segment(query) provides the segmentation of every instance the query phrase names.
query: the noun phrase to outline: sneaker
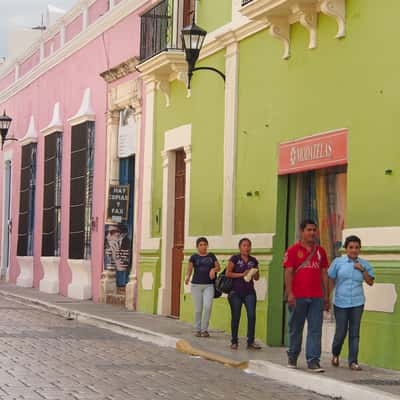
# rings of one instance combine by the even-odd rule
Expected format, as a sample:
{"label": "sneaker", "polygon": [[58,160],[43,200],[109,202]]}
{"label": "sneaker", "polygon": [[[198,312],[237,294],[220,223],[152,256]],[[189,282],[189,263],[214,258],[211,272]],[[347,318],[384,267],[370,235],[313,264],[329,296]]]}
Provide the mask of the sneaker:
{"label": "sneaker", "polygon": [[254,342],[252,343],[247,345],[247,349],[256,350],[260,350],[261,348],[262,347],[258,344]]}
{"label": "sneaker", "polygon": [[321,373],[326,371],[320,366],[319,362],[315,361],[311,361],[308,365],[308,368],[310,372]]}
{"label": "sneaker", "polygon": [[362,371],[362,369],[358,363],[357,363],[354,362],[350,364],[349,368],[354,371]]}
{"label": "sneaker", "polygon": [[297,369],[297,357],[292,357],[288,356],[288,368],[295,369]]}
{"label": "sneaker", "polygon": [[209,335],[208,331],[203,331],[201,335],[201,336],[206,338],[210,337],[210,333]]}
{"label": "sneaker", "polygon": [[202,336],[200,331],[196,331],[194,334],[195,337],[201,337]]}

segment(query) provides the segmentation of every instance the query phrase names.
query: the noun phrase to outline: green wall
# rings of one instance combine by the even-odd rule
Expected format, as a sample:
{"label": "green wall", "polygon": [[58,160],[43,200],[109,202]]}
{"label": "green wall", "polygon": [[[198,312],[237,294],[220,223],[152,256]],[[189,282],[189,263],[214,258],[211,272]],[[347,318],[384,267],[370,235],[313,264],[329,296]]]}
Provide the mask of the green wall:
{"label": "green wall", "polygon": [[197,2],[197,24],[207,31],[210,32],[230,22],[232,14],[232,0],[201,0]]}
{"label": "green wall", "polygon": [[[400,80],[397,75],[400,68],[400,54],[392,50],[397,15],[400,10],[400,4],[395,0],[389,0],[384,7],[379,7],[375,0],[349,0],[347,12],[347,36],[341,40],[334,39],[337,28],[335,20],[320,14],[318,30],[318,49],[308,50],[308,32],[298,24],[292,26],[292,57],[288,60],[281,59],[283,50],[281,42],[271,37],[267,31],[263,31],[241,42],[240,47],[239,96],[236,207],[236,232],[275,232],[277,156],[278,143],[288,140],[344,127],[349,128],[348,211],[347,227],[383,226],[400,226],[400,214],[392,211],[398,207],[400,195],[400,144],[397,94],[400,90]],[[260,190],[260,198],[249,198],[244,195],[250,189]],[[388,168],[393,169],[394,175],[386,176],[383,171]],[[387,197],[381,193],[391,193]]]}
{"label": "green wall", "polygon": [[[164,144],[164,135],[166,131],[187,124],[192,124],[192,152],[191,175],[190,212],[190,235],[220,235],[222,231],[223,165],[224,109],[224,87],[222,79],[216,74],[208,71],[199,71],[194,74],[192,85],[191,97],[188,99],[185,85],[180,81],[171,82],[171,97],[170,106],[166,107],[165,96],[158,90],[156,96],[153,177],[153,214],[162,207],[162,190],[163,172],[161,154]],[[224,51],[209,57],[206,61],[198,63],[198,67],[203,65],[212,66],[224,71]],[[153,217],[153,236],[160,236],[159,230]]]}

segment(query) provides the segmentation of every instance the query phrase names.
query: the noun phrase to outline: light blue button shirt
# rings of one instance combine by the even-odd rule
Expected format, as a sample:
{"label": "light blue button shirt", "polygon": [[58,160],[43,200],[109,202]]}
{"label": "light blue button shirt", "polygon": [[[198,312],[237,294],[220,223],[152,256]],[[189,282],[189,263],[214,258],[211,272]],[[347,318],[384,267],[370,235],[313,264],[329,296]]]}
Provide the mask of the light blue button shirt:
{"label": "light blue button shirt", "polygon": [[[365,297],[363,287],[363,281],[364,281],[362,272],[354,268],[355,261],[351,259],[346,255],[336,258],[332,263],[328,271],[328,276],[335,280],[335,286],[334,303],[337,307],[344,308],[357,307],[365,304]],[[358,257],[358,261],[372,278],[375,278],[374,272],[370,264],[366,261]]]}

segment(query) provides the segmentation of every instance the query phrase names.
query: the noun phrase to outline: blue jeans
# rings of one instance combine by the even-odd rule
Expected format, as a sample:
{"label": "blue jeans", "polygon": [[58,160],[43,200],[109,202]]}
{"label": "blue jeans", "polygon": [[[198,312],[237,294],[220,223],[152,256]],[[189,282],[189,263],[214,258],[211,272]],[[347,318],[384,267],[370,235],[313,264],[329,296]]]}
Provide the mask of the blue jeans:
{"label": "blue jeans", "polygon": [[308,364],[311,362],[319,362],[321,354],[321,343],[323,316],[323,307],[324,303],[323,298],[296,298],[296,307],[289,307],[290,316],[289,317],[289,348],[287,353],[290,358],[298,359],[297,358],[301,351],[304,325],[306,320],[308,325],[306,348],[306,359]]}
{"label": "blue jeans", "polygon": [[362,305],[357,307],[345,308],[334,306],[334,311],[336,322],[336,328],[332,348],[332,354],[337,357],[340,355],[347,332],[349,333],[349,347],[348,362],[350,366],[353,363],[358,363],[359,342],[361,318],[363,313],[364,305]]}
{"label": "blue jeans", "polygon": [[228,299],[231,309],[231,329],[232,335],[231,344],[238,344],[238,333],[241,314],[242,304],[244,304],[246,309],[247,315],[248,324],[247,335],[247,344],[253,344],[255,339],[256,310],[256,304],[257,300],[255,292],[243,295],[233,291],[228,294]]}
{"label": "blue jeans", "polygon": [[204,332],[208,330],[214,296],[214,284],[195,284],[191,283],[191,292],[194,305],[194,320],[195,318],[194,328],[196,332]]}

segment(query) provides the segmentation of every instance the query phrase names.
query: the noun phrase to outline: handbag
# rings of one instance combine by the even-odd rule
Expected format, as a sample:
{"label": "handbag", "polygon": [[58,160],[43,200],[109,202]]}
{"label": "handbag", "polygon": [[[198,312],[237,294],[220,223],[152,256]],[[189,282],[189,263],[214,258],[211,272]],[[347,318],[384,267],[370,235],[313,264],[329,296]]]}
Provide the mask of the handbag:
{"label": "handbag", "polygon": [[229,294],[232,290],[233,285],[233,281],[232,278],[228,278],[226,275],[226,269],[224,269],[224,271],[218,275],[218,276],[215,281],[215,291],[221,293],[218,297],[222,295],[222,293],[224,293]]}
{"label": "handbag", "polygon": [[218,298],[222,296],[223,293],[217,289],[216,283],[217,279],[217,278],[213,280],[214,290],[214,298]]}

